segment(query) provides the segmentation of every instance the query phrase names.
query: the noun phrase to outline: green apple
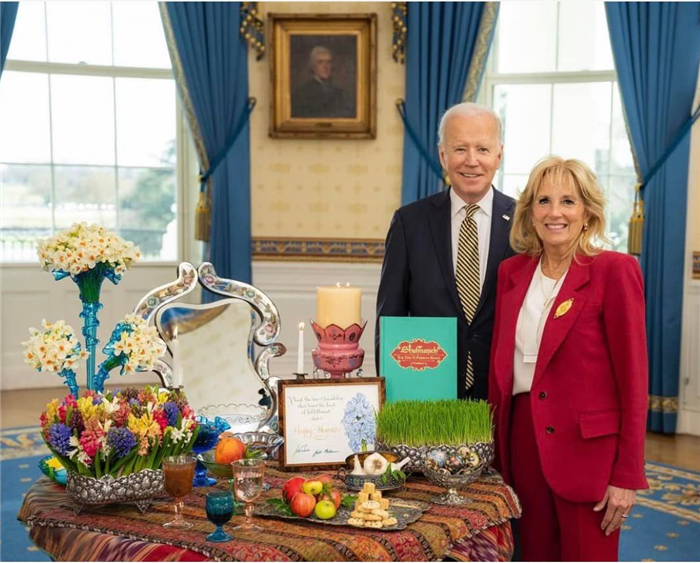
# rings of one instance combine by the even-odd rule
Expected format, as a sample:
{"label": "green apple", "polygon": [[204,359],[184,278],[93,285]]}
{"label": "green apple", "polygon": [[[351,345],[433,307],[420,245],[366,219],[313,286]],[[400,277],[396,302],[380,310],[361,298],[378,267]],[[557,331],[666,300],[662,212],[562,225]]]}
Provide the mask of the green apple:
{"label": "green apple", "polygon": [[316,504],[314,511],[315,515],[320,519],[325,520],[333,518],[336,514],[336,508],[333,502],[328,500],[322,500]]}
{"label": "green apple", "polygon": [[322,492],[323,488],[323,484],[321,481],[309,479],[305,481],[302,485],[302,491],[307,494],[313,495],[313,496],[317,495]]}

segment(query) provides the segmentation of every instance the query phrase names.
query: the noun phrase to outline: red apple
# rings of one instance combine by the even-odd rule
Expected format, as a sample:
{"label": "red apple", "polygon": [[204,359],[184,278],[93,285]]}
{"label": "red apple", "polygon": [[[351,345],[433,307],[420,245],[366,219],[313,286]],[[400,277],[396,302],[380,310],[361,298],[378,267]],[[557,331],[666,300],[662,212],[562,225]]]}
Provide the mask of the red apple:
{"label": "red apple", "polygon": [[322,474],[315,479],[319,481],[324,485],[328,484],[327,483],[332,485],[333,479],[330,475],[326,474]]}
{"label": "red apple", "polygon": [[336,489],[333,488],[328,491],[324,490],[321,494],[316,497],[318,502],[324,500],[328,500],[334,503],[336,509],[338,509],[340,505],[342,500],[342,496],[340,492]]}
{"label": "red apple", "polygon": [[283,487],[282,492],[282,496],[285,501],[289,504],[294,496],[298,493],[302,491],[302,486],[305,481],[304,477],[295,477],[288,480]]}
{"label": "red apple", "polygon": [[301,492],[295,494],[291,501],[290,506],[293,513],[301,517],[307,517],[313,512],[316,505],[316,500],[312,495]]}

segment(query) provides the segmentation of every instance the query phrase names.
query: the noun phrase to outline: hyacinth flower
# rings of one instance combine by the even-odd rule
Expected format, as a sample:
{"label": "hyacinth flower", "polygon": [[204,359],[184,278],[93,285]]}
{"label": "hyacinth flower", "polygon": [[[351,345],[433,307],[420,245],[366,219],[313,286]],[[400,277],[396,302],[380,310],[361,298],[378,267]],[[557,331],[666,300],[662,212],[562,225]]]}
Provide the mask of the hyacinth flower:
{"label": "hyacinth flower", "polygon": [[40,372],[56,373],[65,380],[64,382],[75,397],[79,395],[79,387],[77,383],[75,370],[77,369],[79,360],[89,359],[89,352],[82,350],[79,342],[75,336],[75,332],[72,327],[61,320],[52,324],[43,319],[42,324],[42,331],[31,327],[29,331],[31,336],[29,340],[22,342],[24,349],[24,362]]}
{"label": "hyacinth flower", "polygon": [[107,357],[100,365],[95,378],[95,391],[103,392],[105,380],[109,378],[109,371],[121,366],[120,374],[148,371],[153,369],[155,361],[165,353],[166,343],[159,337],[155,327],[148,326],[147,321],[137,315],[128,314],[116,326],[107,345],[103,348],[103,352]]}
{"label": "hyacinth flower", "polygon": [[357,393],[346,405],[342,422],[348,440],[348,444],[354,452],[367,451],[368,444],[374,443],[375,437],[375,425],[374,410],[365,395],[361,393]]}
{"label": "hyacinth flower", "polygon": [[98,313],[103,306],[100,302],[101,285],[106,277],[115,285],[119,283],[122,275],[141,255],[138,248],[97,224],[76,223],[66,230],[39,243],[37,250],[42,270],[51,271],[56,281],[69,277],[78,285],[82,308],[80,316],[83,320],[82,333],[85,339],[85,347],[89,353],[86,364],[88,389],[95,389],[95,350],[98,343],[97,330],[99,326]]}

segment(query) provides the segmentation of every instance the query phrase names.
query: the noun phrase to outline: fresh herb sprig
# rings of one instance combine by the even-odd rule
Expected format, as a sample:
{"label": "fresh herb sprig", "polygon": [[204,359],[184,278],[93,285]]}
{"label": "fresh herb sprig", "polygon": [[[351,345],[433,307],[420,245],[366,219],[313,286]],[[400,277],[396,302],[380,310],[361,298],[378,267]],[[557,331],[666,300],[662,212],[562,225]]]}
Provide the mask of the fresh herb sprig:
{"label": "fresh herb sprig", "polygon": [[393,469],[392,463],[389,463],[385,472],[381,476],[380,480],[383,485],[387,484],[390,478],[393,478],[394,481],[399,482],[405,481],[407,476],[404,472],[399,469]]}
{"label": "fresh herb sprig", "polygon": [[288,516],[294,516],[289,505],[282,499],[276,498],[271,498],[266,501],[274,508],[274,512],[280,514]]}
{"label": "fresh herb sprig", "polygon": [[414,447],[441,444],[457,446],[474,444],[480,442],[491,442],[493,438],[493,415],[487,401],[459,400],[415,401],[398,401],[384,405],[381,411],[376,414],[376,438],[388,446],[403,444]]}
{"label": "fresh herb sprig", "polygon": [[355,503],[357,500],[357,495],[353,495],[347,494],[349,495],[343,495],[341,499],[341,507],[351,509],[355,507]]}

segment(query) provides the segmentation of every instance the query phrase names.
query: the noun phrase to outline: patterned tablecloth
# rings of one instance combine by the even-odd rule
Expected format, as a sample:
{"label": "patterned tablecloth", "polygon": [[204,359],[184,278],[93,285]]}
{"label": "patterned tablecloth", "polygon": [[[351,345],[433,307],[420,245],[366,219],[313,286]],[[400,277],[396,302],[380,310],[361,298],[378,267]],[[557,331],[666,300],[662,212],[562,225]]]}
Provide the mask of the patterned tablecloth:
{"label": "patterned tablecloth", "polygon": [[[436,561],[448,557],[461,561],[505,561],[510,559],[513,549],[509,519],[520,516],[520,505],[512,490],[496,475],[474,482],[466,492],[474,501],[460,508],[434,505],[419,519],[404,530],[391,532],[322,525],[307,521],[256,517],[256,523],[263,528],[262,532],[236,532],[234,541],[221,544],[205,542],[205,535],[214,529],[205,516],[204,504],[207,488],[197,488],[186,498],[185,515],[195,526],[188,530],[169,530],[161,526],[173,516],[172,504],[168,498],[156,500],[144,515],[131,505],[115,505],[90,509],[75,515],[63,488],[43,478],[31,486],[17,517],[30,526],[30,537],[37,546],[58,561],[199,561],[208,559],[234,561]],[[384,495],[426,501],[441,490],[414,474],[404,489]],[[281,488],[290,475],[269,467],[265,479],[273,487],[263,497],[279,497]],[[235,516],[231,523],[235,525],[241,522],[243,516]]]}

